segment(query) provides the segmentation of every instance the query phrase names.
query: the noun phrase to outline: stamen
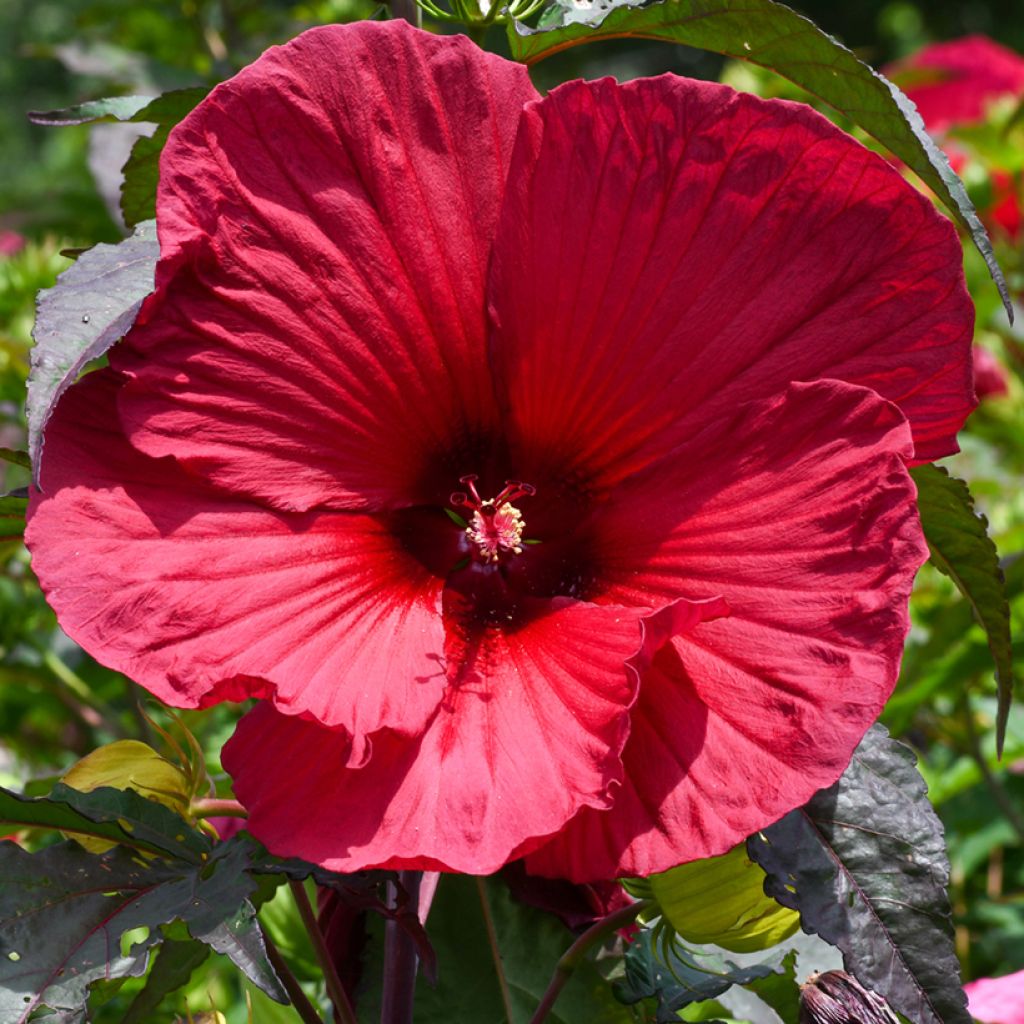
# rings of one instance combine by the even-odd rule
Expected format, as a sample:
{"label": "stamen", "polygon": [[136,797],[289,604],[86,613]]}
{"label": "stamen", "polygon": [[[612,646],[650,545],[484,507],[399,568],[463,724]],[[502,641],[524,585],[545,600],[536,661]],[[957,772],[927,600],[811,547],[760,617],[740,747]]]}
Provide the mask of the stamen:
{"label": "stamen", "polygon": [[532,485],[516,480],[506,481],[504,488],[494,499],[482,500],[474,483],[480,478],[475,474],[469,474],[460,478],[460,482],[467,486],[468,492],[453,492],[449,500],[457,507],[464,507],[473,510],[472,520],[464,532],[476,546],[476,555],[485,562],[496,563],[504,556],[523,553],[522,536],[525,525],[520,511],[510,502],[535,495],[536,490]]}

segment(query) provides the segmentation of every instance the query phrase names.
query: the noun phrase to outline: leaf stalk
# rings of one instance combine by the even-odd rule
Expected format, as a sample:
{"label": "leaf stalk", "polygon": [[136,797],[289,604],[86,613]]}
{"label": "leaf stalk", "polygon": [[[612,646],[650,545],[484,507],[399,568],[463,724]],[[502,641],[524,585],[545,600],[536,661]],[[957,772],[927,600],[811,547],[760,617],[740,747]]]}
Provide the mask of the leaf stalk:
{"label": "leaf stalk", "polygon": [[303,882],[293,879],[288,879],[290,888],[304,926],[310,938],[316,958],[324,976],[326,987],[338,1017],[343,1024],[358,1024],[354,1009],[339,977],[336,966],[327,947],[315,913],[309,900]]}
{"label": "leaf stalk", "polygon": [[541,1024],[547,1017],[562,990],[578,966],[585,960],[591,949],[617,930],[631,923],[641,914],[655,906],[654,900],[640,900],[610,914],[596,922],[581,935],[560,958],[547,988],[529,1024]]}

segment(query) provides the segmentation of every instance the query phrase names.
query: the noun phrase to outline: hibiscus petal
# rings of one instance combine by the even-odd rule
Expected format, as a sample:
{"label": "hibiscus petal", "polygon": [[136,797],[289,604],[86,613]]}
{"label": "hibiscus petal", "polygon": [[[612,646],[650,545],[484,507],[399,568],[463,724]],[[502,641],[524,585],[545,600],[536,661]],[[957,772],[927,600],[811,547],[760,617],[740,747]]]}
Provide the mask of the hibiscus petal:
{"label": "hibiscus petal", "polygon": [[794,380],[836,378],[868,386],[899,405],[912,424],[918,460],[955,452],[954,434],[972,407],[970,352],[973,310],[962,279],[960,246],[953,227],[891,167],[807,107],[736,93],[721,85],[666,76],[619,86],[610,80],[564,84],[524,113],[499,225],[488,295],[495,328],[492,359],[506,396],[510,429],[518,435],[523,478],[544,477],[544,469],[525,465],[528,453],[547,452],[546,460],[608,485],[665,453],[709,420],[744,401],[770,396]]}
{"label": "hibiscus petal", "polygon": [[604,518],[606,600],[629,603],[635,595],[720,593],[729,604],[730,617],[703,624],[666,644],[643,679],[623,759],[626,775],[610,812],[583,811],[550,844],[527,859],[529,871],[584,881],[618,874],[643,875],[724,851],[836,780],[894,686],[908,623],[907,602],[914,575],[927,555],[916,512],[915,489],[902,461],[911,444],[907,425],[896,409],[869,391],[838,382],[792,386],[784,396],[739,410],[731,419],[708,427],[687,450],[609,510]]}
{"label": "hibiscus petal", "polygon": [[[119,399],[123,421],[135,445],[152,456],[171,455],[214,481],[284,508],[393,506],[421,499],[426,462],[474,445],[494,424],[493,388],[485,358],[485,271],[521,105],[536,96],[525,69],[483,52],[464,37],[435,37],[397,21],[317,28],[266,55],[212,93],[172,134],[161,161],[158,221],[163,258],[157,270],[158,293],[112,361],[135,378]],[[442,488],[449,492],[472,459],[457,459]]]}
{"label": "hibiscus petal", "polygon": [[440,596],[441,582],[403,551],[388,529],[373,517],[353,512],[288,514],[267,510],[217,491],[181,470],[171,459],[153,459],[134,451],[117,428],[114,410],[120,378],[111,370],[90,374],[64,396],[50,424],[42,481],[45,493],[33,494],[26,537],[36,572],[65,630],[104,664],[124,672],[169,704],[188,707],[264,694],[290,714],[306,713],[356,734],[354,760],[364,757],[362,736],[385,726],[411,734],[422,730],[444,692],[436,667],[445,645]]}
{"label": "hibiscus petal", "polygon": [[[358,769],[345,769],[346,739],[342,734],[262,706],[245,716],[223,752],[223,763],[235,780],[235,793],[250,812],[249,829],[275,853],[302,857],[342,872],[371,867],[446,869],[485,875],[498,869],[515,852],[558,830],[581,806],[608,806],[608,787],[622,774],[618,755],[625,739],[628,709],[636,693],[636,674],[626,660],[641,656],[641,624],[636,612],[561,599],[529,601],[529,614],[519,628],[476,630],[470,646],[449,643],[449,654],[463,658],[435,717],[419,742],[382,734],[374,738],[370,762]],[[266,771],[266,751],[273,751],[274,771]],[[678,621],[690,621],[704,613],[681,614]]]}

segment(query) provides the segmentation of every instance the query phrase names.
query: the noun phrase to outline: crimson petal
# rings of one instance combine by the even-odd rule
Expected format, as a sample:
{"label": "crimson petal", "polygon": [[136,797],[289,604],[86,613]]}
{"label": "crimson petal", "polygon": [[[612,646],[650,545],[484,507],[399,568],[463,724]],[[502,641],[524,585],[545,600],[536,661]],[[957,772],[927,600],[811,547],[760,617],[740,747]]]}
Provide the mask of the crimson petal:
{"label": "crimson petal", "polygon": [[806,107],[739,94],[724,86],[666,76],[619,86],[611,80],[568,83],[524,112],[499,225],[488,295],[496,330],[492,359],[506,394],[510,431],[519,436],[520,464],[540,451],[551,466],[566,465],[607,486],[660,457],[728,408],[776,393],[791,381],[836,378],[868,386],[899,405],[912,424],[918,461],[955,452],[954,435],[972,407],[970,348],[973,310],[963,283],[959,242],[951,225],[888,164]]}
{"label": "crimson petal", "polygon": [[[487,875],[558,829],[582,806],[607,807],[609,786],[621,776],[619,754],[626,737],[628,711],[636,693],[636,668],[644,659],[641,621],[637,612],[562,599],[531,601],[526,623],[512,631],[478,630],[471,644],[449,643],[449,653],[462,659],[445,699],[419,742],[385,734],[374,738],[372,757],[364,767],[346,770],[347,744],[344,735],[305,720],[283,716],[262,705],[246,715],[224,749],[223,763],[234,779],[236,794],[250,812],[249,828],[275,853],[302,857],[341,872],[371,867],[444,869]],[[643,630],[659,636],[723,611],[716,602],[664,611]],[[266,752],[273,751],[275,772],[266,773]]]}
{"label": "crimson petal", "polygon": [[554,841],[527,859],[527,870],[582,882],[616,875],[643,875],[724,851],[836,780],[894,686],[908,624],[907,601],[914,576],[927,554],[916,513],[915,490],[903,463],[912,441],[900,412],[869,391],[836,381],[794,386],[774,400],[755,404],[712,426],[613,508],[604,517],[607,599],[616,602],[663,593],[721,593],[731,614],[675,638],[660,651],[642,682],[623,759],[626,777],[610,812],[583,810]]}
{"label": "crimson petal", "polygon": [[119,398],[123,422],[135,445],[152,456],[170,455],[219,484],[291,511],[317,507],[391,507],[421,500],[428,459],[489,431],[494,414],[493,387],[485,360],[485,272],[513,141],[523,104],[536,96],[524,69],[481,51],[464,37],[435,37],[398,21],[317,28],[265,56],[217,89],[172,133],[162,158],[158,221],[162,254],[155,296],[112,361],[134,378]]}
{"label": "crimson petal", "polygon": [[153,459],[134,451],[117,428],[113,411],[122,378],[108,369],[87,376],[64,396],[50,424],[41,493],[33,494],[26,537],[36,572],[65,630],[104,664],[124,672],[169,704],[194,708],[218,700],[267,695],[287,713],[308,713],[355,734],[354,761],[364,757],[363,736],[385,726],[411,734],[419,731],[435,709],[444,688],[435,673],[444,645],[439,582],[402,550],[387,528],[370,516],[354,512],[284,514],[217,491],[181,470],[172,459]]}

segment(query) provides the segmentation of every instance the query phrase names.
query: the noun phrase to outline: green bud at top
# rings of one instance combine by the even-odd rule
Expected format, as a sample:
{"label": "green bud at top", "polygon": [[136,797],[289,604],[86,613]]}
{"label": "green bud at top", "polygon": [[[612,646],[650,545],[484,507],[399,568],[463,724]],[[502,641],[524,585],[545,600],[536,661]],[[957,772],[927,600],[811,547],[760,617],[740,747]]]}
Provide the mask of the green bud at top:
{"label": "green bud at top", "polygon": [[657,905],[644,918],[661,917],[676,935],[688,942],[699,944],[714,944],[730,951],[741,953],[760,951],[782,942],[798,929],[799,915],[763,893],[765,871],[747,856],[745,844],[740,844],[724,855],[691,862],[642,880],[629,880],[625,886],[634,896],[653,899]]}

